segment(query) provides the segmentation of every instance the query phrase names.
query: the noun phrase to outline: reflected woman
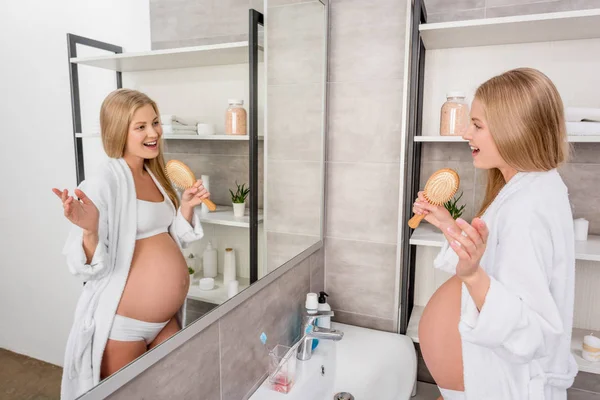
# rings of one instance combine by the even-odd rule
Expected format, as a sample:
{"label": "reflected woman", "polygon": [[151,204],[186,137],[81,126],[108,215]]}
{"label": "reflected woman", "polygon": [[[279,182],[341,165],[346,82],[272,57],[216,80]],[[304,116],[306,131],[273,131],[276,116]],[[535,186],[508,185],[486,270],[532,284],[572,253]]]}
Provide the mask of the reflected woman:
{"label": "reflected woman", "polygon": [[67,258],[69,270],[86,282],[76,308],[75,317],[66,347],[61,393],[62,400],[73,399],[179,331],[182,326],[182,316],[189,285],[189,274],[181,249],[204,235],[194,208],[210,195],[199,180],[179,198],[166,175],[161,140],[162,131],[157,104],[144,94],[134,90],[120,89],[109,94],[102,104],[100,115],[101,136],[104,149],[109,158],[94,175],[85,180],[74,192],[78,199],[70,196],[68,190],[52,189],[62,202],[65,217],[74,224],[63,251]]}

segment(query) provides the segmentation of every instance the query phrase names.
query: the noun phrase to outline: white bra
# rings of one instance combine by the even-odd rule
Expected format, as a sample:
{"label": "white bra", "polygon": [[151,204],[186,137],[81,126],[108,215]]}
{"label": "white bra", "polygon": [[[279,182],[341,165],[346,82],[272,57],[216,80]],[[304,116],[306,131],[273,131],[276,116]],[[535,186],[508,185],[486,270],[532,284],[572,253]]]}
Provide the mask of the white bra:
{"label": "white bra", "polygon": [[161,202],[153,202],[137,199],[137,227],[136,240],[147,238],[162,233],[167,232],[175,216],[172,207],[168,204],[169,199],[163,195],[166,198]]}

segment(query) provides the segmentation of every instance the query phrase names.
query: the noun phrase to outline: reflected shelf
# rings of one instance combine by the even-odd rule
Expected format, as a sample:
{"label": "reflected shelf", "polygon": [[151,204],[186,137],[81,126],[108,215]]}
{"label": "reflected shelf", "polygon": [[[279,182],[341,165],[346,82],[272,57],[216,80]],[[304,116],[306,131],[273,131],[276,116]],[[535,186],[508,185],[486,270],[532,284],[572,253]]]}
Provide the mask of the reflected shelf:
{"label": "reflected shelf", "polygon": [[[189,288],[187,298],[213,304],[220,305],[229,299],[228,294],[228,290],[226,286],[223,282],[223,275],[219,274],[215,279],[215,287],[211,290],[201,290],[199,287],[199,281],[200,277],[195,277],[191,279]],[[239,288],[238,293],[249,287],[249,278],[236,277],[239,283]]]}

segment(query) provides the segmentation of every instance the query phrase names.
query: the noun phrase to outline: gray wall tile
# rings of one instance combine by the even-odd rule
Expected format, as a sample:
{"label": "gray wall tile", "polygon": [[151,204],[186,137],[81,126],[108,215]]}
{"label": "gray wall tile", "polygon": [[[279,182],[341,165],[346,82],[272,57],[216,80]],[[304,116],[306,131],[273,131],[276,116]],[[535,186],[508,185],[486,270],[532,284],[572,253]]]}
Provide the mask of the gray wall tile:
{"label": "gray wall tile", "polygon": [[[268,159],[287,160],[297,160],[321,162],[323,158],[323,84],[297,84],[292,85],[268,86],[269,115],[268,120]],[[269,172],[273,171],[269,166]]]}
{"label": "gray wall tile", "polygon": [[441,13],[454,12],[464,10],[483,8],[485,7],[486,0],[425,0],[426,9],[428,13]]}
{"label": "gray wall tile", "polygon": [[404,40],[405,13],[406,3],[392,0],[334,0],[331,4],[330,74],[329,81],[333,82],[371,80],[397,80],[403,78]]}
{"label": "gray wall tile", "polygon": [[600,186],[596,185],[590,185],[590,182],[594,182],[600,175],[600,164],[566,164],[559,169],[560,174],[569,190],[569,198],[574,207],[574,218],[585,218],[590,221],[589,234],[600,234],[600,203],[591,199],[600,199]]}
{"label": "gray wall tile", "polygon": [[486,9],[486,18],[504,17],[509,16],[534,14],[556,12],[569,10],[569,3],[565,0],[558,0],[556,1],[543,2],[527,4],[521,4],[502,7],[492,7]]}
{"label": "gray wall tile", "polygon": [[272,231],[310,235],[320,235],[321,217],[319,204],[321,197],[321,163],[315,162],[293,161],[281,161],[268,159],[269,177],[267,184],[268,192],[267,207],[268,211],[267,220],[267,230]]}
{"label": "gray wall tile", "polygon": [[267,271],[270,272],[287,262],[298,254],[305,250],[320,240],[320,236],[314,235],[313,236],[278,232],[268,231],[266,235],[267,259]]}
{"label": "gray wall tile", "polygon": [[600,377],[596,374],[588,373],[579,371],[576,376],[572,388],[576,389],[580,389],[596,393],[600,393]]}
{"label": "gray wall tile", "polygon": [[328,121],[329,125],[328,134],[328,161],[361,162],[399,162],[401,146],[402,92],[404,87],[401,80],[393,81],[377,81],[333,83],[329,84],[330,98]]}
{"label": "gray wall tile", "polygon": [[581,390],[573,389],[569,389],[568,388],[567,395],[568,400],[600,400],[600,394],[596,393],[589,392]]}
{"label": "gray wall tile", "polygon": [[396,278],[396,245],[326,238],[326,256],[327,260],[326,279],[326,290],[330,296],[329,301],[333,309],[373,316],[385,319],[393,319],[395,314],[394,293]]}
{"label": "gray wall tile", "polygon": [[393,320],[374,317],[369,315],[357,314],[349,312],[334,310],[335,316],[333,317],[333,321],[351,325],[389,332],[394,332],[396,328],[395,328]]}
{"label": "gray wall tile", "polygon": [[573,164],[590,163],[599,163],[600,161],[599,154],[600,156],[600,144],[596,143],[573,143],[571,149],[571,157],[569,163]]}
{"label": "gray wall tile", "polygon": [[219,341],[219,330],[217,324],[213,324],[197,335],[113,394],[107,398],[113,400],[127,399],[160,400],[168,398],[187,399],[196,399],[202,393],[202,399],[211,400],[220,400]]}
{"label": "gray wall tile", "polygon": [[587,9],[600,8],[600,0],[568,0],[569,8],[572,10],[578,10]]}
{"label": "gray wall tile", "polygon": [[[165,153],[168,153],[172,156],[179,153],[201,155],[225,155],[230,156],[235,155],[244,156],[248,155],[248,141],[232,141],[210,140],[177,140],[169,139],[164,141],[165,147]],[[264,148],[262,140],[259,144],[259,151],[263,152]]]}
{"label": "gray wall tile", "polygon": [[473,160],[469,146],[467,143],[458,142],[454,143],[440,143],[432,142],[430,143],[426,142],[422,144],[422,149],[421,156],[422,160],[429,162],[434,161],[451,161],[472,162]]}
{"label": "gray wall tile", "polygon": [[313,254],[310,259],[310,269],[311,273],[310,284],[310,292],[317,293],[325,290],[325,251],[321,249]]}
{"label": "gray wall tile", "polygon": [[507,6],[524,5],[533,3],[548,2],[548,0],[493,0],[486,0],[484,5],[488,8],[495,7]]}
{"label": "gray wall tile", "polygon": [[432,13],[427,15],[427,23],[434,23],[452,21],[459,21],[466,20],[481,19],[485,17],[485,8],[481,8],[477,9],[461,10],[449,12]]}
{"label": "gray wall tile", "polygon": [[398,198],[399,188],[399,164],[337,163],[328,163],[327,170],[327,196],[326,215],[327,235],[332,237],[395,244],[397,239]]}
{"label": "gray wall tile", "polygon": [[157,41],[152,41],[152,50],[171,49],[185,47],[191,47],[224,43],[248,41],[248,36],[247,32],[242,34],[237,34],[220,36],[216,36],[205,38],[196,38],[175,40]]}

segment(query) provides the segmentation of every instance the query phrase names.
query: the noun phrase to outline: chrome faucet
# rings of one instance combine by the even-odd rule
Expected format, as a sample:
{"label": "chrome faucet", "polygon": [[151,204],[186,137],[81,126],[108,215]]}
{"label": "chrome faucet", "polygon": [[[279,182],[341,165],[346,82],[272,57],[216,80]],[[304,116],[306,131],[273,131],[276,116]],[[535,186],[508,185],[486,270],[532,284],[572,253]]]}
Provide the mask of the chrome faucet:
{"label": "chrome faucet", "polygon": [[297,359],[302,361],[309,360],[312,355],[312,341],[309,339],[329,340],[338,341],[342,339],[344,334],[342,331],[315,326],[316,319],[320,317],[334,317],[334,311],[319,311],[313,314],[305,313],[303,318],[302,331],[305,335],[300,339],[297,350]]}

